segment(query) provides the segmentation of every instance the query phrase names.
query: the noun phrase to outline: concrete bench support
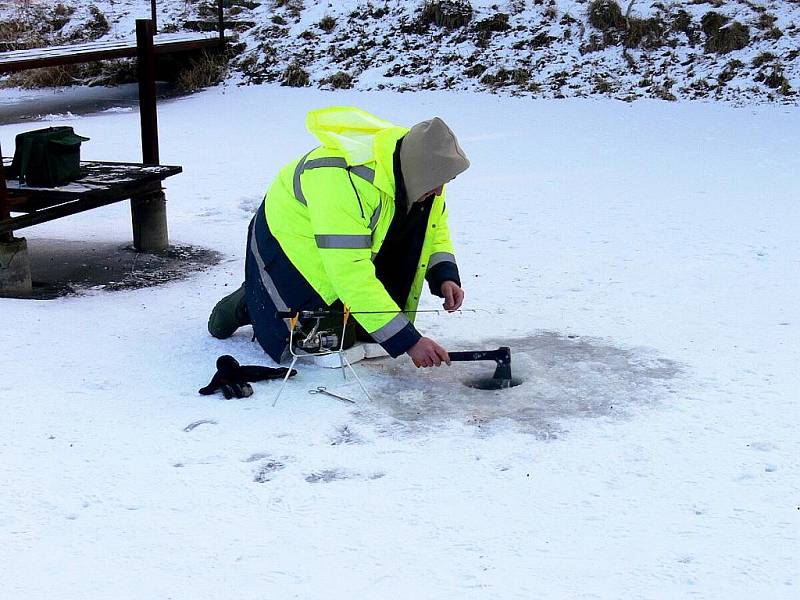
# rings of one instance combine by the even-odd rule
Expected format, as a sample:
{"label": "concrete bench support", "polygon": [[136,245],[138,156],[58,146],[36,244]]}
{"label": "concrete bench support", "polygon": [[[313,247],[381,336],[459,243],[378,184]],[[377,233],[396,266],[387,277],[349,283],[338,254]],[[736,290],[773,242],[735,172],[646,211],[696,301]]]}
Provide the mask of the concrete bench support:
{"label": "concrete bench support", "polygon": [[28,297],[32,292],[32,284],[30,262],[25,238],[13,238],[9,241],[0,241],[0,297]]}
{"label": "concrete bench support", "polygon": [[166,197],[160,189],[149,194],[135,197],[131,199],[131,209],[134,247],[139,251],[150,252],[165,250],[169,245],[166,212]]}

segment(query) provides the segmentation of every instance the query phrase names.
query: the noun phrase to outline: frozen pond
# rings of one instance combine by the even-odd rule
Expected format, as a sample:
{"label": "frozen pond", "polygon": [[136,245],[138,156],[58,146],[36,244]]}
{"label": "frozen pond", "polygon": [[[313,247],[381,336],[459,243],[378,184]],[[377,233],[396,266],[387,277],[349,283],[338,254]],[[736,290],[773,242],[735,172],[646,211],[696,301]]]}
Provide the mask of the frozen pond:
{"label": "frozen pond", "polygon": [[[52,90],[36,90],[4,89],[0,90],[0,125],[4,125],[31,121],[56,120],[105,112],[138,112],[138,86],[134,84],[126,84],[114,87],[90,87],[56,88]],[[173,85],[161,82],[156,85],[159,102],[178,96]]]}

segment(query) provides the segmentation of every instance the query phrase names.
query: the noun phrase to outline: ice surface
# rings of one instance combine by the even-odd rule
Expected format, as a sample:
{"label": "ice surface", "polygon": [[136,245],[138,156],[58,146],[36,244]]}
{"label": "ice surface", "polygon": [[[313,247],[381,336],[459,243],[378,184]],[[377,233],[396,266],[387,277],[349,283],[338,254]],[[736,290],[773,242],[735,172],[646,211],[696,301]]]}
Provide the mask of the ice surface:
{"label": "ice surface", "polygon": [[[222,252],[224,261],[206,271],[162,286],[40,301],[0,300],[0,579],[0,598],[107,600],[175,599],[352,598],[797,598],[798,575],[800,335],[800,205],[797,201],[799,111],[784,106],[737,109],[713,104],[593,101],[538,102],[468,94],[391,94],[227,87],[159,104],[161,161],[185,167],[165,185],[172,241]],[[372,405],[336,371],[303,366],[273,410],[278,382],[256,383],[254,397],[236,401],[196,393],[212,376],[217,355],[232,354],[243,364],[270,364],[246,327],[224,342],[207,335],[206,319],[216,301],[241,283],[246,231],[252,210],[281,164],[314,146],[303,125],[306,110],[350,103],[406,125],[438,114],[456,131],[473,167],[447,187],[450,222],[469,307],[478,313],[418,315],[419,330],[454,350],[512,347],[512,368],[525,384],[495,393],[469,389],[463,380],[492,373],[492,363],[460,364],[437,370],[416,370],[404,359],[354,365],[377,400]],[[121,203],[24,230],[30,247],[49,238],[130,243],[130,210]],[[139,160],[138,117],[135,113],[104,113],[77,118],[87,159]],[[355,407],[307,391],[321,385],[358,401]],[[3,147],[33,123],[0,125]],[[437,309],[442,301],[427,297],[422,308]]]}

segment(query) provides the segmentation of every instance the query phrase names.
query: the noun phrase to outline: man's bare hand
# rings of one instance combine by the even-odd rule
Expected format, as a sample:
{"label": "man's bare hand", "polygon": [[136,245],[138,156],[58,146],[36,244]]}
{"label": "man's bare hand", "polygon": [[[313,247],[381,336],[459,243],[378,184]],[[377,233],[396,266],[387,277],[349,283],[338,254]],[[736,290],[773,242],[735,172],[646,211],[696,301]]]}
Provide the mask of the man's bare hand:
{"label": "man's bare hand", "polygon": [[457,311],[462,306],[465,294],[462,288],[453,281],[447,281],[441,284],[441,292],[445,299],[442,307],[449,312]]}
{"label": "man's bare hand", "polygon": [[416,367],[425,367],[440,366],[444,361],[449,367],[450,363],[449,355],[446,350],[434,341],[426,337],[421,337],[415,345],[410,348],[407,352]]}

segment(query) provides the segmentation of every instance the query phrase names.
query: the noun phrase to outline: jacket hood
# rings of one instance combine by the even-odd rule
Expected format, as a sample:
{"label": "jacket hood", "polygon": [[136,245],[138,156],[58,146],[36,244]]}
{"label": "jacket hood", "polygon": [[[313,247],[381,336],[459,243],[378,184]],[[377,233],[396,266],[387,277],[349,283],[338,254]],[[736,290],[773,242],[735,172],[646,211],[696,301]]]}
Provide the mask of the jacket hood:
{"label": "jacket hood", "polygon": [[398,126],[358,108],[345,106],[335,106],[309,112],[306,118],[307,129],[318,139],[323,146],[341,153],[349,165],[354,166],[376,161],[376,172],[374,184],[380,189],[392,193],[394,188],[393,155],[397,141],[409,132],[408,128]]}

